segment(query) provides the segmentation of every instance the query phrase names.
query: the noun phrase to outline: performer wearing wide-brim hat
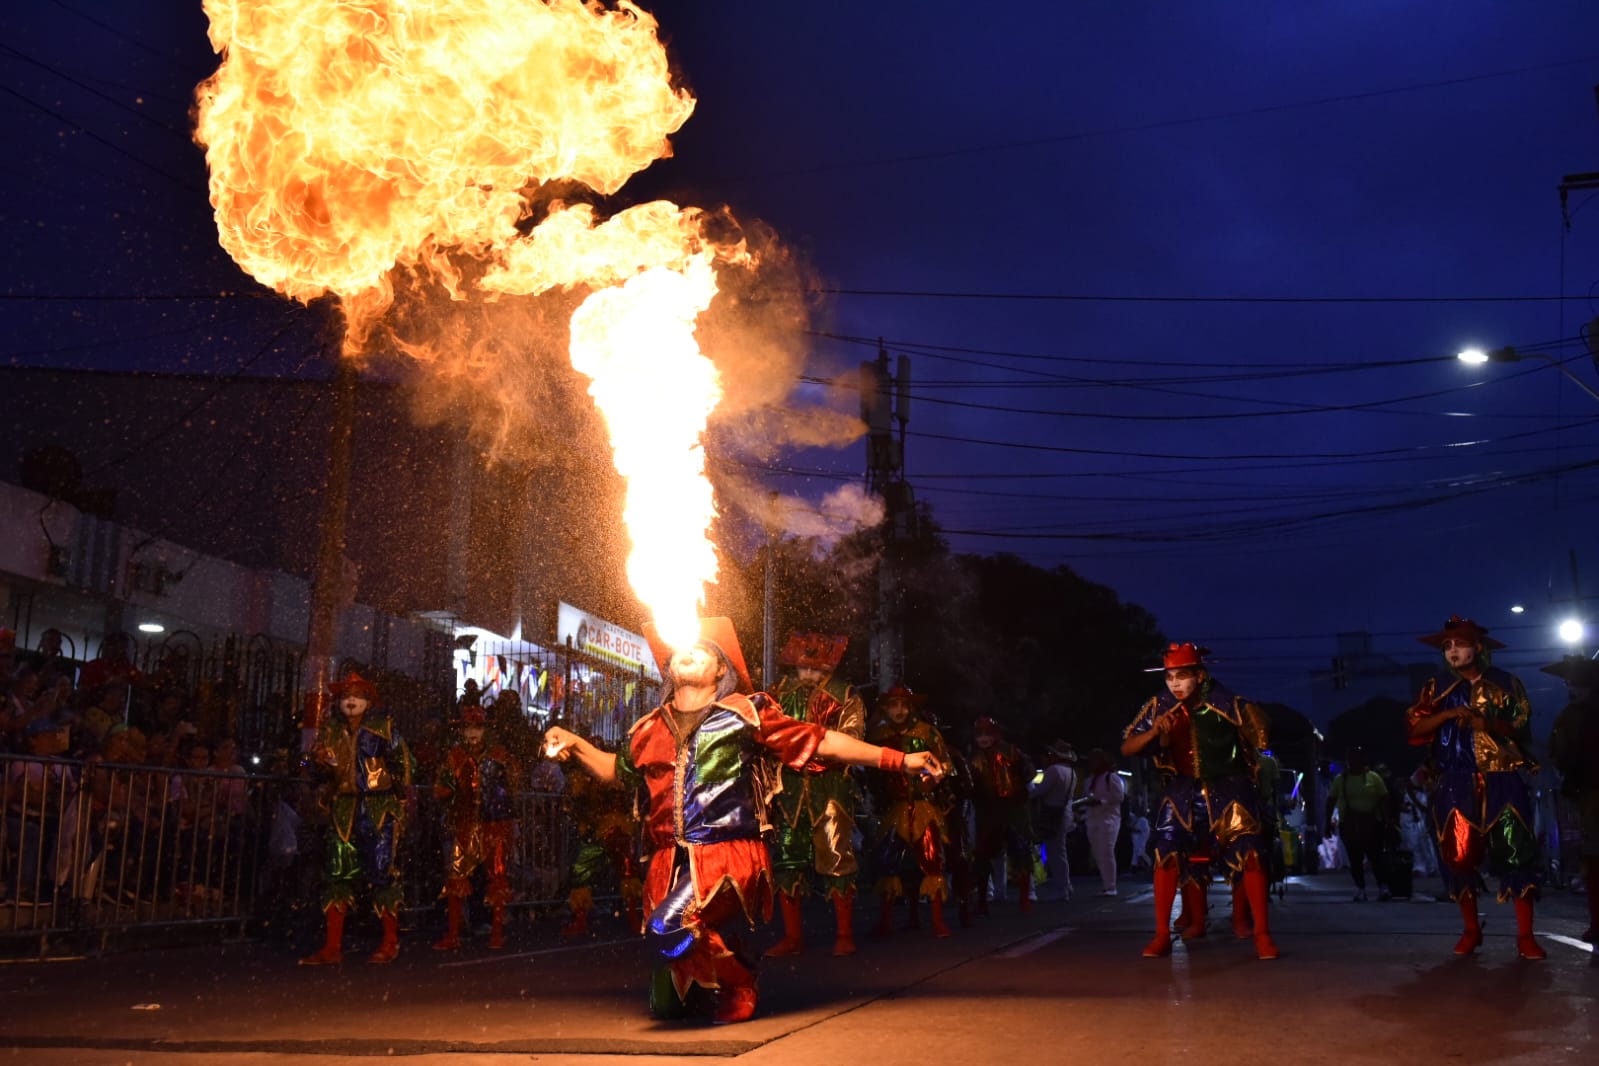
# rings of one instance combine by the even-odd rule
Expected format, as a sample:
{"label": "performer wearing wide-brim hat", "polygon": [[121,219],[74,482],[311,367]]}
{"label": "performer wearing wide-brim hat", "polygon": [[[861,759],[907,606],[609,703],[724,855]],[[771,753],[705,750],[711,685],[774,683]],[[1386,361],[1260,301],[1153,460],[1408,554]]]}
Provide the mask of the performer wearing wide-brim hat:
{"label": "performer wearing wide-brim hat", "polygon": [[1505,646],[1470,618],[1451,616],[1439,630],[1416,639],[1442,652],[1443,667],[1425,683],[1406,717],[1411,744],[1430,746],[1436,778],[1430,802],[1431,829],[1437,839],[1445,886],[1461,908],[1464,930],[1453,951],[1458,955],[1471,954],[1483,943],[1477,896],[1485,887],[1479,872],[1484,864],[1499,880],[1499,899],[1514,901],[1518,924],[1517,951],[1525,959],[1542,959],[1546,954],[1533,935],[1533,903],[1539,896],[1542,874],[1538,843],[1531,829],[1534,815],[1530,796],[1520,771],[1534,765],[1525,752],[1530,739],[1531,706],[1520,680],[1491,664],[1490,651]]}
{"label": "performer wearing wide-brim hat", "polygon": [[[1204,896],[1189,870],[1189,856],[1205,852],[1213,865],[1223,868],[1234,888],[1235,927],[1252,935],[1258,959],[1276,959],[1279,953],[1269,929],[1267,855],[1257,781],[1259,752],[1266,747],[1265,716],[1255,704],[1228,691],[1211,677],[1206,661],[1208,650],[1191,643],[1172,643],[1165,651],[1161,668],[1168,690],[1146,702],[1124,733],[1121,754],[1130,756],[1150,750],[1166,782],[1153,827],[1156,936],[1142,951],[1147,958],[1171,954],[1170,909],[1181,887],[1193,885],[1184,892],[1190,923],[1183,933],[1185,939],[1205,935]],[[1251,925],[1238,920],[1246,908]]]}
{"label": "performer wearing wide-brim hat", "polygon": [[752,925],[771,916],[772,868],[762,836],[764,787],[760,772],[766,754],[799,771],[815,760],[873,767],[893,773],[939,776],[944,767],[928,753],[906,754],[874,746],[813,722],[802,722],[783,714],[770,695],[751,691],[742,653],[729,618],[702,618],[698,641],[672,649],[647,630],[663,672],[662,703],[633,724],[624,749],[611,754],[560,726],[546,731],[546,749],[554,759],[575,758],[598,779],[648,791],[645,836],[650,855],[644,886],[645,934],[666,965],[665,978],[652,984],[652,1009],[671,1016],[693,1006],[695,986],[716,992],[715,1023],[741,1022],[752,1016],[757,1005],[754,958],[742,952],[733,925],[741,915]]}

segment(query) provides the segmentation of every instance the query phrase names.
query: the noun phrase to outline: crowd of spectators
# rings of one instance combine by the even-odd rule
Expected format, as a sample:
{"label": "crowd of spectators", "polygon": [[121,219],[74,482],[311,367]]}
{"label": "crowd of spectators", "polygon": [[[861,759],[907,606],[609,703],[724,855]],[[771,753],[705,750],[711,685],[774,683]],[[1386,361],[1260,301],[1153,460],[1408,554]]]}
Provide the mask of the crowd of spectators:
{"label": "crowd of spectators", "polygon": [[195,690],[182,652],[169,654],[148,674],[135,665],[133,643],[124,632],[107,634],[95,658],[80,662],[66,653],[62,633],[51,628],[42,634],[37,649],[18,649],[11,630],[0,630],[0,757],[4,765],[5,832],[0,841],[0,901],[22,907],[73,900],[149,906],[176,902],[186,905],[221,897],[235,888],[250,816],[246,779],[235,738],[197,722]]}
{"label": "crowd of spectators", "polygon": [[[77,657],[57,629],[42,632],[35,647],[18,647],[12,631],[0,629],[0,773],[6,819],[0,823],[0,927],[51,924],[60,915],[44,907],[116,907],[123,921],[214,914],[259,898],[268,909],[297,910],[314,897],[327,819],[318,791],[302,769],[296,725],[286,716],[269,738],[252,744],[241,760],[238,712],[216,698],[182,645],[150,648],[144,656],[127,633],[108,633],[93,656]],[[452,707],[407,706],[395,716],[416,762],[416,789],[403,857],[409,906],[428,906],[436,894],[443,864],[437,804],[430,789],[452,744],[458,739],[458,705],[479,703],[488,711],[493,732],[515,756],[522,816],[539,826],[519,835],[516,878],[518,899],[552,899],[563,881],[568,857],[552,827],[565,816],[563,770],[543,755],[542,721],[526,714],[516,690],[479,693],[470,681]]]}

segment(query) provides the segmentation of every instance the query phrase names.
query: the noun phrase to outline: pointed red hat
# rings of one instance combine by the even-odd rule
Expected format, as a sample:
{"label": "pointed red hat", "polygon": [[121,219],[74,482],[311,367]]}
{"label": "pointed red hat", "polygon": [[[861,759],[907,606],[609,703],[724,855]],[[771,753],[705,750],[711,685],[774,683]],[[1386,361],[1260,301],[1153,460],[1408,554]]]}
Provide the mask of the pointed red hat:
{"label": "pointed red hat", "polygon": [[779,662],[786,666],[813,668],[832,672],[838,668],[848,644],[848,637],[811,632],[795,632],[789,636],[779,654]]}
{"label": "pointed red hat", "polygon": [[[738,692],[750,693],[754,690],[731,618],[724,616],[713,616],[699,618],[700,630],[698,642],[712,645],[725,656],[731,664],[739,680]],[[647,622],[644,627],[644,633],[662,675],[666,676],[673,649],[664,642],[652,622]]]}
{"label": "pointed red hat", "polygon": [[330,684],[329,688],[334,698],[339,699],[352,695],[366,700],[375,706],[379,701],[379,694],[376,685],[353,670],[341,679]]}
{"label": "pointed red hat", "polygon": [[902,682],[896,682],[893,686],[878,695],[876,705],[879,709],[883,708],[889,701],[897,699],[904,700],[914,709],[921,707],[926,700],[926,696],[914,693]]}

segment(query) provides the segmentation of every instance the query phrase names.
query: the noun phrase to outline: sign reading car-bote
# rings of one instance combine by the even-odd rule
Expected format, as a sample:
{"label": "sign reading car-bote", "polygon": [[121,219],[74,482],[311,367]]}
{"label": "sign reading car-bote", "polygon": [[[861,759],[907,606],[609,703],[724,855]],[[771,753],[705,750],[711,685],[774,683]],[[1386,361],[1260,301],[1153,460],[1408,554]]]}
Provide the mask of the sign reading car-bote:
{"label": "sign reading car-bote", "polygon": [[577,650],[633,670],[642,670],[644,676],[653,681],[661,681],[661,676],[645,638],[563,602],[558,604],[557,635],[561,643],[569,642]]}

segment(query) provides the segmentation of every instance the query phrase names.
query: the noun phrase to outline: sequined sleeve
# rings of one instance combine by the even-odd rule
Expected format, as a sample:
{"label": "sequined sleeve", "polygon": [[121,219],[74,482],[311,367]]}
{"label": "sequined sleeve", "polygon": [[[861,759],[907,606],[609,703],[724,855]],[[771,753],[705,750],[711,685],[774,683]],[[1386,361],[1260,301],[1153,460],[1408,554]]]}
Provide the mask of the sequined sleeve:
{"label": "sequined sleeve", "polygon": [[1529,699],[1521,681],[1513,676],[1512,681],[1513,715],[1512,720],[1514,727],[1513,739],[1523,747],[1531,741],[1531,708]]}
{"label": "sequined sleeve", "polygon": [[780,706],[765,694],[757,693],[751,701],[759,717],[760,743],[793,770],[800,771],[813,759],[826,731],[822,725],[800,721],[782,713]]}
{"label": "sequined sleeve", "polygon": [[1256,756],[1270,746],[1268,720],[1266,714],[1258,704],[1239,698],[1238,705],[1242,737]]}
{"label": "sequined sleeve", "polygon": [[1154,722],[1158,708],[1158,697],[1152,697],[1142,707],[1133,721],[1123,732],[1123,739],[1149,732],[1154,726]]}
{"label": "sequined sleeve", "polygon": [[1407,711],[1406,724],[1409,743],[1414,746],[1423,746],[1431,743],[1436,730],[1418,734],[1413,731],[1418,721],[1435,712],[1436,679],[1430,677],[1424,684],[1415,702]]}
{"label": "sequined sleeve", "polygon": [[631,744],[622,746],[616,753],[614,771],[617,784],[626,792],[631,794],[643,784],[643,776],[638,769],[632,754]]}
{"label": "sequined sleeve", "polygon": [[866,731],[866,718],[864,704],[857,690],[851,685],[847,691],[836,730],[857,739],[863,739]]}

